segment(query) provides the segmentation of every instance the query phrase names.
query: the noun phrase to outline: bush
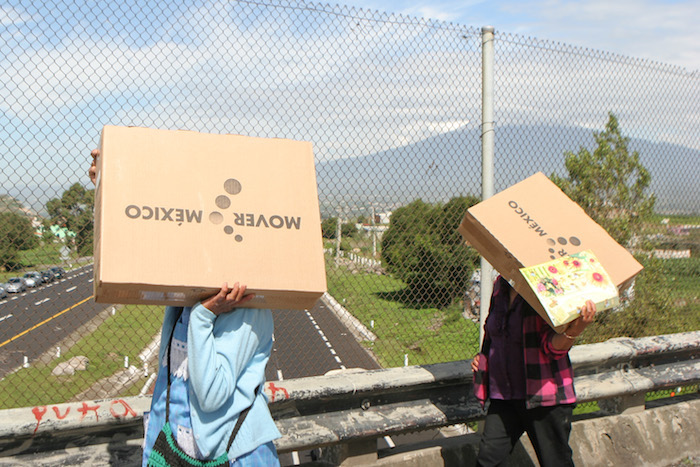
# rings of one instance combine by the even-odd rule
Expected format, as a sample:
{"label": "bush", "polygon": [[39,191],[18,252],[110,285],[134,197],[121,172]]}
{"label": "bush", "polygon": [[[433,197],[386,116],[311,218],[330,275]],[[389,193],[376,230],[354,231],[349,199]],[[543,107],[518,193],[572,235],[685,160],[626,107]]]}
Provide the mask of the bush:
{"label": "bush", "polygon": [[[329,239],[333,239],[337,238],[337,227],[338,217],[331,217],[323,220],[321,224],[322,234],[323,238]],[[341,224],[341,238],[350,237],[355,237],[358,232],[356,228],[354,223],[349,222]]]}
{"label": "bush", "polygon": [[419,199],[404,207],[397,209],[392,215],[390,227],[385,233],[382,240],[382,258],[388,271],[407,284],[410,303],[432,305],[444,308],[464,293],[469,279],[475,267],[477,256],[473,250],[466,248],[460,234],[456,230],[467,208],[479,201],[476,197],[459,197],[451,199],[445,206],[428,204]]}
{"label": "bush", "polygon": [[628,337],[633,338],[682,332],[700,328],[700,314],[695,303],[689,300],[684,303],[673,303],[678,299],[675,294],[668,292],[673,289],[671,281],[691,277],[697,278],[698,261],[678,260],[666,260],[638,257],[644,268],[635,280],[633,299],[624,306],[597,314],[595,322],[584,331],[582,343],[599,342],[616,337]]}

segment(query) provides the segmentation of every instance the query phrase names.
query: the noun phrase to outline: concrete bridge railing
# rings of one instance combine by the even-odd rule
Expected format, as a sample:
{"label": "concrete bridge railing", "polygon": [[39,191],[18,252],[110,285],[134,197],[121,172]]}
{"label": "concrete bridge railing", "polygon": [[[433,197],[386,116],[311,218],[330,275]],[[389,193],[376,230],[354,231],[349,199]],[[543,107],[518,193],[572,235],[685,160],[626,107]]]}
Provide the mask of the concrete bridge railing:
{"label": "concrete bridge railing", "polygon": [[[281,453],[323,448],[328,464],[377,464],[377,438],[480,421],[484,413],[472,394],[472,376],[468,360],[439,364],[367,371],[347,370],[329,375],[267,383],[265,387],[273,414],[283,436],[275,443]],[[150,396],[132,397],[21,408],[0,411],[0,465],[32,464],[37,460],[66,465],[77,461],[94,465],[139,465],[143,413],[150,405]],[[622,338],[596,344],[575,346],[570,352],[576,375],[575,383],[579,402],[598,402],[602,414],[628,415],[645,410],[645,393],[700,383],[700,331],[684,333],[634,339]],[[700,420],[697,413],[690,416]]]}

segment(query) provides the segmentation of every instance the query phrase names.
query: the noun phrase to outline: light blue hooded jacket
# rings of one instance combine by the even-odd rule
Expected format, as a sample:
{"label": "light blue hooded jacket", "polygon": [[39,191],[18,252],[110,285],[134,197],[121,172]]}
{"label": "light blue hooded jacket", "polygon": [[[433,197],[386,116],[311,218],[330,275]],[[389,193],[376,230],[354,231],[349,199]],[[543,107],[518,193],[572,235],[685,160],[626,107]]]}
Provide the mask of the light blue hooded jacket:
{"label": "light blue hooded jacket", "polygon": [[[198,302],[191,310],[188,332],[188,359],[190,414],[195,441],[200,452],[209,459],[215,458],[224,452],[240,412],[252,404],[251,410],[240,429],[228,454],[231,460],[249,452],[281,436],[271,416],[262,386],[265,381],[265,369],[272,347],[273,322],[271,310],[243,308],[217,316]],[[159,361],[163,362],[174,324],[180,311],[178,307],[166,307],[162,332]],[[155,386],[154,399],[167,388]],[[253,403],[256,387],[261,388]]]}

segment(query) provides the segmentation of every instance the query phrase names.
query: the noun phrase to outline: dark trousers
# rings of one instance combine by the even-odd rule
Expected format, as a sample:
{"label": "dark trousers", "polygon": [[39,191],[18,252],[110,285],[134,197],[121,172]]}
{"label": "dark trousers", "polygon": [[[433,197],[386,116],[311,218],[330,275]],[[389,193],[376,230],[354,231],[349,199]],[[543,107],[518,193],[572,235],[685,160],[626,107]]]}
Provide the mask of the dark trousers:
{"label": "dark trousers", "polygon": [[513,401],[491,400],[484,426],[479,448],[477,466],[495,466],[503,464],[524,432],[527,432],[542,467],[573,466],[572,451],[569,445],[569,439],[571,428],[573,405],[560,405],[549,407],[542,407],[527,409],[524,401]]}

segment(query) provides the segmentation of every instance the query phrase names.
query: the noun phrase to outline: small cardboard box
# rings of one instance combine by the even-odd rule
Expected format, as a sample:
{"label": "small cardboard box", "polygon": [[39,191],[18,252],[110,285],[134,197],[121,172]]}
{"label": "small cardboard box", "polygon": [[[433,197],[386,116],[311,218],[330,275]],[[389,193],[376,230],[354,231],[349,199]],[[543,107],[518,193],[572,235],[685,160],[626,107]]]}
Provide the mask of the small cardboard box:
{"label": "small cardboard box", "polygon": [[95,300],[100,303],[153,304],[188,306],[217,292],[224,282],[245,284],[257,296],[246,305],[255,308],[290,309],[309,309],[326,290],[326,281],[315,170],[311,143],[288,140],[127,127],[105,126],[101,138],[95,199],[95,249],[94,288]]}
{"label": "small cardboard box", "polygon": [[619,289],[624,290],[643,267],[625,248],[620,245],[598,224],[587,215],[584,210],[569,198],[542,173],[538,173],[469,208],[458,230],[466,241],[476,249],[554,329],[561,332],[567,325],[554,326],[519,270],[555,259],[562,256],[588,249],[592,250]]}

